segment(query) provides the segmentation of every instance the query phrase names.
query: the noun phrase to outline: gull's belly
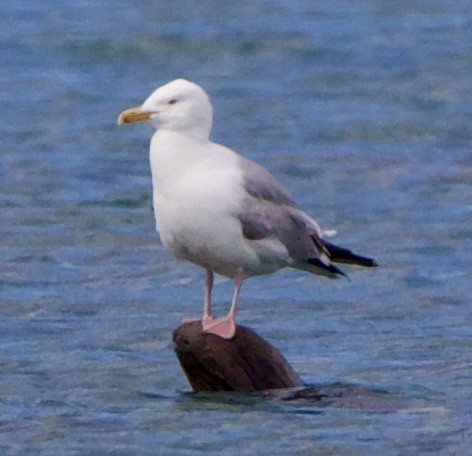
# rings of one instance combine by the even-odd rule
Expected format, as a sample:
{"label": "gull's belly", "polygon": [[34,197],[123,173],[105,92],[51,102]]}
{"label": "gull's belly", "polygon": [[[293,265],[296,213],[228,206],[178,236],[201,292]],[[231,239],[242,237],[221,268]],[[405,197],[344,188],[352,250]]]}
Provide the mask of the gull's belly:
{"label": "gull's belly", "polygon": [[163,243],[176,257],[184,259],[228,277],[234,277],[240,268],[252,275],[251,271],[257,270],[260,266],[260,258],[243,236],[240,222],[237,217],[242,205],[242,196],[238,194],[238,176],[233,173],[205,173],[200,170],[192,175],[185,176],[164,191],[158,187],[154,189],[154,207],[158,221],[158,229]]}
{"label": "gull's belly", "polygon": [[247,242],[242,235],[242,231],[239,221],[234,216],[215,213],[211,207],[195,212],[195,207],[192,208],[193,217],[185,210],[178,214],[166,211],[159,212],[159,230],[163,244],[178,258],[184,259],[228,277],[234,277],[240,268],[250,275],[260,268],[260,258]]}

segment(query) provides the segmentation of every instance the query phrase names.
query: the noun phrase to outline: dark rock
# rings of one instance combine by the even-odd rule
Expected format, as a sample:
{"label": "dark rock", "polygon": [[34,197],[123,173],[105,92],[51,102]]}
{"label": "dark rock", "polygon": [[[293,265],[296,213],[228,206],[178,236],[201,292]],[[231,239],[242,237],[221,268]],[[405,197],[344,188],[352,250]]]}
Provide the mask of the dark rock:
{"label": "dark rock", "polygon": [[181,365],[194,391],[238,391],[245,392],[269,390],[302,386],[303,382],[279,351],[251,330],[242,326],[237,326],[236,333],[232,339],[228,340],[212,334],[203,332],[201,322],[193,321],[182,324],[173,333],[174,349]]}

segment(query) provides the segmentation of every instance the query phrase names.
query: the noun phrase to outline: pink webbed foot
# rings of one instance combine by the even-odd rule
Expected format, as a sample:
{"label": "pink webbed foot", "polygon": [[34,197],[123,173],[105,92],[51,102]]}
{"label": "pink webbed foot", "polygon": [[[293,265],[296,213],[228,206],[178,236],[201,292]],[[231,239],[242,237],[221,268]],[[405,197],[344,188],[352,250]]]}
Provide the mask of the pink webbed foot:
{"label": "pink webbed foot", "polygon": [[220,318],[204,318],[202,321],[203,332],[214,334],[222,338],[227,339],[231,339],[234,337],[236,330],[236,325],[235,321],[234,316],[228,315],[226,317]]}

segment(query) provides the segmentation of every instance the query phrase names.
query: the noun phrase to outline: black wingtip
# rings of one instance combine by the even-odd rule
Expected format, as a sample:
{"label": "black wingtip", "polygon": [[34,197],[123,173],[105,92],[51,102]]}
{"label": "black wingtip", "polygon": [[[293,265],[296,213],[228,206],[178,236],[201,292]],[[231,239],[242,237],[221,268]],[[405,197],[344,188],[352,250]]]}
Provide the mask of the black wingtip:
{"label": "black wingtip", "polygon": [[379,265],[377,261],[371,258],[358,255],[347,249],[337,246],[326,241],[322,239],[322,242],[328,253],[330,257],[331,261],[337,262],[339,263],[354,264],[367,267],[375,267]]}
{"label": "black wingtip", "polygon": [[346,273],[345,273],[340,269],[334,265],[332,264],[327,264],[322,261],[318,258],[312,258],[307,260],[307,263],[318,268],[326,273],[326,275],[330,276],[335,277],[339,275],[345,277],[349,279],[349,278]]}

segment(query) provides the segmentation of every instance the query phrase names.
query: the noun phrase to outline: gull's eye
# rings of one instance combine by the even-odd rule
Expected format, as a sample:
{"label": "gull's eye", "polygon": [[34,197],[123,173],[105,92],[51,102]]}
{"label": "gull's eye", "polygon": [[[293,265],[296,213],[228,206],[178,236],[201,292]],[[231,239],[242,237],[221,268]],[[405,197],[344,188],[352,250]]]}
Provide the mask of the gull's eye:
{"label": "gull's eye", "polygon": [[173,105],[177,103],[177,100],[176,99],[172,99],[168,101],[169,106],[170,105]]}

